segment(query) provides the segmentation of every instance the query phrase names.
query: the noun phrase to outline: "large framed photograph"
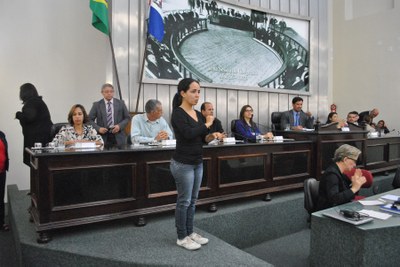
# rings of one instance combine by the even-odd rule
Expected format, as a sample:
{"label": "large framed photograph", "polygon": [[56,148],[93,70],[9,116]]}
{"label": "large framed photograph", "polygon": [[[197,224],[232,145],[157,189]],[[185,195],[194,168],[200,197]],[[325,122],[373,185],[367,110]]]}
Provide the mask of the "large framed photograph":
{"label": "large framed photograph", "polygon": [[156,38],[150,33],[147,38],[144,62],[143,82],[176,84],[179,79],[189,77],[197,79],[204,85],[227,88],[271,91],[276,90],[294,90],[309,93],[310,40],[310,18],[306,17],[288,16],[259,9],[240,4],[233,4],[225,1],[203,0],[169,0],[167,1],[153,1],[157,6],[161,7],[164,30],[163,38]]}

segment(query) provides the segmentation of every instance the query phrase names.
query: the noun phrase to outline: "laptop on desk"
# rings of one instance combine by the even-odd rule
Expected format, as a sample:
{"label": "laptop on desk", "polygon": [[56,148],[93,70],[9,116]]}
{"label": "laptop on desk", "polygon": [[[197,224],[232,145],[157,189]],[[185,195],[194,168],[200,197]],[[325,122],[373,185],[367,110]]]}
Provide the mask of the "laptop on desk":
{"label": "laptop on desk", "polygon": [[349,219],[343,216],[340,212],[340,210],[331,209],[331,210],[326,211],[322,212],[323,215],[328,217],[349,223],[353,225],[360,225],[373,221],[373,218],[371,217],[363,217],[357,220]]}

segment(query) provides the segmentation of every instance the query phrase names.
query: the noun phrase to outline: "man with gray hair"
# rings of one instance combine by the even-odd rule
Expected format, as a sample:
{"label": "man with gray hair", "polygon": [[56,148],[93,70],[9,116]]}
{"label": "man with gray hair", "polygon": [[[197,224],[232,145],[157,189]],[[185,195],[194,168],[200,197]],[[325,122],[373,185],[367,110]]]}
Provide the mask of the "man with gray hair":
{"label": "man with gray hair", "polygon": [[358,148],[345,144],[336,149],[334,155],[333,162],[325,171],[320,180],[318,201],[316,206],[317,210],[320,210],[343,204],[349,202],[354,199],[355,195],[360,189],[362,185],[366,182],[366,178],[362,174],[361,170],[357,168],[350,181],[344,173],[351,170],[356,167],[357,160],[361,152]]}
{"label": "man with gray hair", "polygon": [[153,99],[151,99],[146,102],[145,107],[145,113],[136,115],[132,118],[131,129],[131,136],[132,142],[135,137],[138,137],[140,143],[150,143],[155,141],[159,142],[160,141],[169,139],[173,139],[173,134],[167,122],[162,116],[163,112],[162,105],[160,101]]}
{"label": "man with gray hair", "polygon": [[94,102],[92,107],[89,113],[89,117],[92,125],[95,129],[102,137],[105,145],[109,146],[112,145],[122,145],[127,143],[127,137],[124,130],[128,123],[130,118],[130,116],[125,103],[121,100],[114,98],[114,89],[112,85],[108,83],[102,85],[101,92],[103,96],[101,100]]}

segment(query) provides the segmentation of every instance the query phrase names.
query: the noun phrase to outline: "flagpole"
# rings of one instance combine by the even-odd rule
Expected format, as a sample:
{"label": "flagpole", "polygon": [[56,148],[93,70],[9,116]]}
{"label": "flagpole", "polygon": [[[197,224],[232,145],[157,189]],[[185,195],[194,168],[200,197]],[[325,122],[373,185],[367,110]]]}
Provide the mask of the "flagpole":
{"label": "flagpole", "polygon": [[145,43],[143,57],[141,67],[140,74],[140,78],[138,90],[137,99],[136,103],[135,112],[138,112],[139,101],[141,92],[143,77],[144,71],[145,59],[147,47],[148,41],[148,34],[147,34]]}
{"label": "flagpole", "polygon": [[109,35],[108,33],[109,39],[112,55],[113,67],[115,74],[115,76],[117,84],[119,96],[120,100],[122,100],[122,96],[120,84],[118,72],[115,56],[113,43],[112,41],[111,32],[109,29]]}

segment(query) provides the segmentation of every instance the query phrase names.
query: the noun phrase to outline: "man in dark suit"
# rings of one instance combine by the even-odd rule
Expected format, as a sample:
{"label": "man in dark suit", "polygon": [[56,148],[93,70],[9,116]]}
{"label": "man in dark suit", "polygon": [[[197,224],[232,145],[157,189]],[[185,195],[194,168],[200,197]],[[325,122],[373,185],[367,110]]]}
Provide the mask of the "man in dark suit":
{"label": "man in dark suit", "polygon": [[304,128],[312,129],[313,127],[314,118],[310,112],[306,112],[302,111],[303,98],[299,97],[295,97],[292,99],[292,103],[293,109],[282,113],[281,120],[281,129],[285,129],[289,126],[291,130],[301,130]]}
{"label": "man in dark suit", "polygon": [[369,115],[371,119],[371,124],[373,120],[373,118],[374,118],[378,116],[379,114],[379,110],[376,108],[375,108],[370,111],[364,111],[360,113],[359,112],[359,117],[358,122],[359,124],[363,122],[364,120],[365,122],[364,117],[368,115]]}
{"label": "man in dark suit", "polygon": [[118,99],[114,98],[114,89],[112,85],[107,83],[102,86],[101,91],[104,98],[96,102],[94,102],[89,114],[89,117],[93,126],[96,130],[102,137],[105,145],[126,144],[127,140],[127,137],[124,130],[130,119],[129,113],[123,101]]}

